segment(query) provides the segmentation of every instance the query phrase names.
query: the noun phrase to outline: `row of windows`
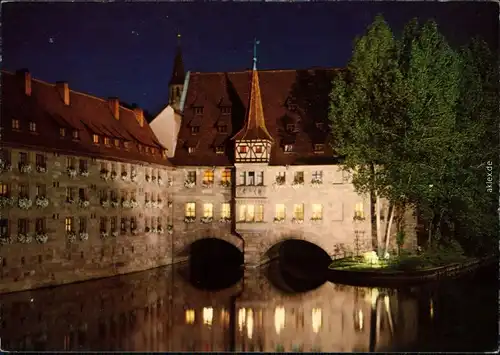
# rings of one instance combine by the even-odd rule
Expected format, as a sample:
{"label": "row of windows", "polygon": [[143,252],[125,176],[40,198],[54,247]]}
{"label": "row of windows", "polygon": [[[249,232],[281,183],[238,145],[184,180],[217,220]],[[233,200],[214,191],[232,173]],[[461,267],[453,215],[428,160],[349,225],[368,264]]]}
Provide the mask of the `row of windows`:
{"label": "row of windows", "polygon": [[[127,173],[130,171],[131,174],[136,173],[137,168],[132,165],[104,162],[100,163],[101,170],[111,170],[113,172],[118,172],[117,165],[120,165],[120,173]],[[79,172],[87,172],[89,166],[88,159],[78,159],[75,157],[68,156],[66,159],[66,168],[71,169],[75,169],[78,167]],[[18,158],[19,168],[20,170],[22,165],[27,165],[31,164],[30,155],[26,152],[18,152]],[[35,163],[37,168],[40,167],[47,168],[47,156],[44,154],[35,154]],[[160,169],[156,169],[144,167],[145,175],[161,178]],[[1,150],[1,158],[7,163],[11,163],[11,152],[8,150]],[[91,161],[95,161],[94,157]]]}
{"label": "row of windows", "polygon": [[[209,184],[214,182],[215,174],[213,169],[208,169],[203,171],[202,183]],[[221,182],[227,183],[231,182],[231,169],[224,169],[221,174]],[[187,175],[187,180],[191,182],[196,183],[196,171],[188,171],[186,175]]]}
{"label": "row of windows", "polygon": [[[324,152],[325,146],[324,144],[314,144],[313,147],[313,151],[318,153],[320,152]],[[294,145],[292,144],[285,144],[284,143],[283,148],[285,152],[293,152],[294,150]],[[248,151],[248,146],[243,145],[238,147],[238,149],[239,153],[246,154]],[[262,153],[264,147],[260,146],[256,146],[252,148],[255,152],[256,153]]]}
{"label": "row of windows", "polygon": [[[107,231],[109,226],[111,231],[116,231],[118,227],[118,222],[120,222],[120,231],[126,231],[129,227],[131,231],[138,227],[138,221],[137,217],[124,217],[119,219],[115,216],[110,217],[100,217],[100,223],[99,225],[100,231]],[[66,233],[67,232],[87,232],[88,228],[88,222],[87,217],[66,217],[64,223]],[[20,234],[26,234],[31,232],[33,220],[26,218],[17,219],[17,232]],[[162,225],[162,218],[158,216],[158,217],[153,216],[151,217],[144,217],[144,227],[156,227]],[[46,218],[36,218],[34,221],[34,232],[38,233],[42,233],[46,232]],[[5,236],[9,235],[10,223],[9,219],[0,219],[0,235]]]}
{"label": "row of windows", "polygon": [[[216,127],[217,133],[227,133],[227,125],[217,125]],[[200,126],[191,126],[190,129],[192,135],[197,135],[200,131]]]}
{"label": "row of windows", "polygon": [[[101,140],[106,146],[118,148],[122,146],[127,150],[130,149],[131,144],[127,141],[122,141],[116,138],[112,138],[105,136],[102,137],[97,134],[93,134],[92,139],[94,144],[100,144]],[[166,158],[167,156],[166,150],[158,148],[148,146],[140,144],[136,144],[139,152],[147,154],[156,155],[161,152],[163,158]],[[29,132],[34,133],[38,133],[38,128],[36,122],[30,121],[28,125]],[[21,123],[19,119],[12,119],[12,129],[17,131],[21,130]],[[71,129],[71,136],[73,140],[80,140],[80,131],[77,129]],[[67,128],[63,127],[59,127],[59,136],[62,138],[66,138],[68,135]]]}
{"label": "row of windows", "polygon": [[[264,205],[260,204],[247,204],[243,205],[239,205],[238,221],[253,222],[263,222],[264,218]],[[293,204],[292,218],[300,221],[304,220],[304,204]],[[323,206],[320,204],[311,204],[311,219],[323,220]],[[204,203],[203,206],[202,214],[204,218],[214,218],[214,205],[211,203]],[[286,208],[284,204],[277,204],[275,207],[275,219],[280,220],[286,219]],[[185,217],[196,217],[196,202],[189,202],[185,204]],[[221,203],[221,218],[230,218],[231,214],[230,203]],[[354,216],[357,218],[364,218],[364,212],[363,203],[359,202],[355,206]]]}
{"label": "row of windows", "polygon": [[[204,111],[204,107],[200,106],[196,106],[192,108],[195,115],[203,115]],[[232,111],[230,106],[222,106],[221,105],[220,110],[222,114],[231,114],[231,110]]]}

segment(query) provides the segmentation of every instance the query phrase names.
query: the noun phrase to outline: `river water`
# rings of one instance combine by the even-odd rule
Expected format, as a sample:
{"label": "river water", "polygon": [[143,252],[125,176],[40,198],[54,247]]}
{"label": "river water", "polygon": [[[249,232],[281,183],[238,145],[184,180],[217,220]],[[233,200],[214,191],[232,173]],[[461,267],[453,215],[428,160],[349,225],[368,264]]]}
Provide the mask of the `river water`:
{"label": "river water", "polygon": [[277,352],[285,351],[350,352],[393,351],[489,351],[497,349],[498,331],[498,280],[496,269],[484,270],[455,279],[429,285],[404,289],[365,288],[334,284],[327,282],[300,288],[300,281],[280,275],[278,264],[259,271],[248,272],[232,286],[217,290],[206,290],[210,283],[202,279],[185,264],[138,273],[68,285],[0,296],[1,346],[3,350],[72,351],[254,351]]}

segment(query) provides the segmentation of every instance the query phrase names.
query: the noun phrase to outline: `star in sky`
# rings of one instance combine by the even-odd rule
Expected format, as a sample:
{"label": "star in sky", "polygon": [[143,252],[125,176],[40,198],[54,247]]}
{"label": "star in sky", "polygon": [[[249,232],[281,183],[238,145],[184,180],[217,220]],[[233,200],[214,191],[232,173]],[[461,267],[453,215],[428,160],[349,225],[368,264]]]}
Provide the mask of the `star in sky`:
{"label": "star in sky", "polygon": [[131,34],[138,36],[139,36],[139,33],[137,31],[133,30],[132,29]]}
{"label": "star in sky", "polygon": [[55,42],[55,38],[53,37],[49,37],[48,41],[51,45],[52,44]]}

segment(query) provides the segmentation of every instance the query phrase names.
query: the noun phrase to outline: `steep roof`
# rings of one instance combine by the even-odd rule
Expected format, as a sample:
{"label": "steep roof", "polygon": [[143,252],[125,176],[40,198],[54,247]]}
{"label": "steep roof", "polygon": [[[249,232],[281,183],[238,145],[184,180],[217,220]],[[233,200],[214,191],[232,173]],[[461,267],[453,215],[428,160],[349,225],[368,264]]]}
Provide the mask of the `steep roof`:
{"label": "steep roof", "polygon": [[177,47],[176,54],[174,61],[173,69],[170,81],[169,80],[169,85],[180,85],[184,84],[185,76],[184,66],[182,56],[182,52],[180,44],[180,42]]}
{"label": "steep roof", "polygon": [[[25,95],[25,79],[23,75],[2,71],[1,82],[1,111],[2,143],[7,146],[37,149],[86,156],[107,158],[121,161],[146,162],[164,165],[171,165],[169,161],[162,157],[161,150],[165,148],[161,145],[151,129],[145,119],[142,128],[139,122],[141,112],[118,106],[119,119],[115,119],[108,101],[69,89],[69,105],[65,105],[61,91],[56,85],[30,78],[31,86],[31,95]],[[112,140],[117,139],[121,140],[120,147],[115,147],[113,140],[110,146],[105,146],[102,141],[104,135]],[[37,133],[28,132],[29,122],[35,122],[37,126]],[[18,119],[20,123],[20,130],[12,130],[12,119]],[[154,148],[158,150],[156,155],[144,153],[144,147]],[[92,134],[100,135],[101,143],[97,145],[93,143]],[[72,136],[72,130],[78,130],[80,139],[74,140]],[[68,129],[66,136],[61,138],[59,131],[63,127]],[[129,142],[130,147],[126,151],[122,142]],[[138,151],[140,145],[143,151]]]}
{"label": "steep roof", "polygon": [[[271,70],[258,72],[262,102],[263,115],[267,129],[274,142],[271,152],[270,165],[330,164],[338,161],[328,143],[329,132],[328,111],[332,78],[338,70],[331,68],[319,68],[308,70]],[[232,137],[244,127],[245,117],[248,109],[252,75],[252,71],[224,73],[205,73],[191,72],[189,81],[181,127],[179,133],[179,140],[173,160],[174,164],[182,166],[197,165],[232,165],[234,161],[234,140],[220,138],[225,134],[228,138]],[[220,100],[229,100],[231,104],[231,113],[225,116],[221,110]],[[215,142],[223,142],[223,147],[226,154],[215,154]],[[227,133],[218,133],[217,126],[227,121]],[[292,153],[284,152],[284,145],[290,143],[294,144]],[[314,151],[315,144],[324,144],[324,153]],[[196,151],[188,153],[187,146],[193,146],[193,140],[197,141]],[[200,126],[199,131],[191,132],[192,122]],[[199,106],[204,107],[200,115]]]}

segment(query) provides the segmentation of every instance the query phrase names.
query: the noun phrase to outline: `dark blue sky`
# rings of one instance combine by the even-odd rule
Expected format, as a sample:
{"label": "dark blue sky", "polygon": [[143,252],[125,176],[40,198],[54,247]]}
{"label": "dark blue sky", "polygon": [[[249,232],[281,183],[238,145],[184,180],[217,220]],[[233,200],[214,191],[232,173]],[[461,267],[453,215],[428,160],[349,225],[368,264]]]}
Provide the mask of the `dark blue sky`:
{"label": "dark blue sky", "polygon": [[2,3],[2,50],[3,68],[9,70],[28,68],[36,78],[51,82],[61,80],[68,81],[71,88],[101,97],[117,96],[124,102],[135,103],[154,114],[167,104],[167,85],[172,69],[177,30],[182,34],[183,53],[186,70],[201,71],[225,71],[240,70],[251,67],[253,38],[257,37],[261,42],[259,49],[259,69],[306,68],[316,66],[344,66],[350,58],[353,39],[364,32],[376,14],[381,13],[396,32],[400,32],[404,24],[414,16],[422,20],[435,19],[446,36],[455,45],[465,44],[473,36],[481,36],[493,46],[498,42],[498,5],[494,3],[379,2],[279,3],[139,3],[12,3]]}

